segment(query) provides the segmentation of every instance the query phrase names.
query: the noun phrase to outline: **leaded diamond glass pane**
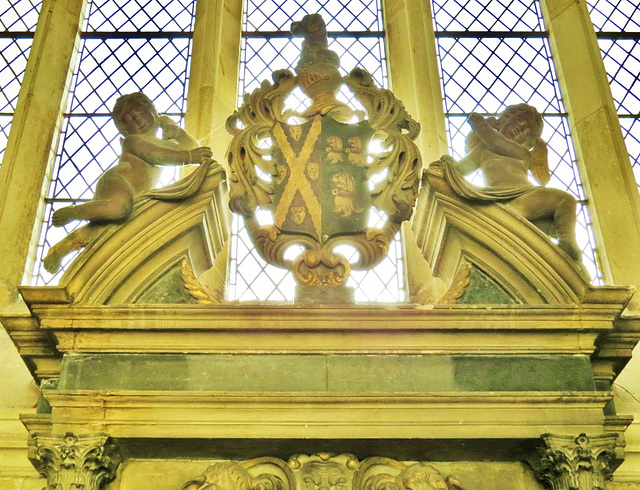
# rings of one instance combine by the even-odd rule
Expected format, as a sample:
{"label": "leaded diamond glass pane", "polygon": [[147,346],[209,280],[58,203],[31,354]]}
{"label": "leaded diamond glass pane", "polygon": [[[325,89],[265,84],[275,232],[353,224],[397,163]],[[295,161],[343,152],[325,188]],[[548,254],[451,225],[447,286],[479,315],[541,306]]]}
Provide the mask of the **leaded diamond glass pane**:
{"label": "leaded diamond glass pane", "polygon": [[12,115],[0,115],[0,162],[2,161],[6,147],[10,129],[12,120]]}
{"label": "leaded diamond glass pane", "polygon": [[56,172],[53,177],[50,189],[50,198],[61,199],[92,199],[97,181],[104,171],[110,167],[117,161],[120,150],[119,134],[111,118],[107,116],[95,116],[91,117],[79,116],[70,116],[65,119],[59,146],[59,151],[56,163]]}
{"label": "leaded diamond glass pane", "polygon": [[633,39],[620,39],[614,40],[600,39],[599,42],[612,93],[618,114],[640,114],[640,41]]}
{"label": "leaded diamond glass pane", "polygon": [[32,43],[32,39],[24,39],[0,38],[0,113],[14,112],[16,107],[18,95],[24,74],[28,56]]}
{"label": "leaded diamond glass pane", "polygon": [[27,31],[34,32],[36,26],[41,6],[41,1],[31,0],[0,0],[0,31]]}
{"label": "leaded diamond glass pane", "polygon": [[541,112],[562,112],[563,110],[549,59],[550,55],[547,40],[538,38],[464,38],[438,37],[437,42],[444,88],[445,111],[449,113],[498,113],[508,105],[527,101]]}
{"label": "leaded diamond glass pane", "polygon": [[289,31],[291,22],[300,20],[305,14],[318,13],[322,15],[326,22],[328,31],[383,31],[382,15],[379,6],[379,0],[307,0],[303,2],[299,0],[247,0],[245,15],[245,31],[251,32],[262,31]]}
{"label": "leaded diamond glass pane", "polygon": [[623,135],[625,139],[626,146],[629,153],[633,171],[636,182],[640,185],[640,118],[636,117],[621,117],[619,119]]}
{"label": "leaded diamond glass pane", "polygon": [[588,2],[591,19],[598,34],[598,41],[609,81],[612,94],[618,115],[633,172],[636,182],[640,187],[640,152],[638,138],[640,127],[640,97],[637,93],[640,89],[640,40],[636,38],[640,29],[640,6],[637,2],[628,0],[597,0]]}
{"label": "leaded diamond glass pane", "polygon": [[435,31],[540,31],[544,29],[539,3],[534,0],[433,0],[433,7]]}
{"label": "leaded diamond glass pane", "polygon": [[597,31],[614,32],[640,32],[640,4],[635,0],[592,0],[587,2],[589,8],[591,19]]}
{"label": "leaded diamond glass pane", "polygon": [[169,1],[157,0],[91,0],[89,6],[89,14],[86,21],[85,31],[89,32],[98,31],[104,32],[123,31],[167,32],[174,31],[192,31],[193,27],[195,3],[193,0],[173,0]]}
{"label": "leaded diamond glass pane", "polygon": [[[4,156],[13,114],[16,108],[18,96],[25,70],[28,56],[31,47],[41,5],[41,1],[23,0],[0,0],[0,32],[4,32],[7,37],[0,37],[0,165]],[[12,33],[20,32],[20,37]]]}
{"label": "leaded diamond glass pane", "polygon": [[184,113],[187,83],[187,69],[190,44],[190,39],[108,39],[104,40],[86,39],[84,43],[69,112],[74,113],[109,113],[118,97],[125,94],[140,91],[153,100],[159,113]]}

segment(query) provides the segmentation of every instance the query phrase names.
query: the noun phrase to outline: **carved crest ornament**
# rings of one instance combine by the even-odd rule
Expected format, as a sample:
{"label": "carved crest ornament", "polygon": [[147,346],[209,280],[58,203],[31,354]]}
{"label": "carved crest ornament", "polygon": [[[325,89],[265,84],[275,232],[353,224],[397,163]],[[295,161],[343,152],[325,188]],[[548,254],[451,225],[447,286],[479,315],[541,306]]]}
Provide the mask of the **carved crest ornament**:
{"label": "carved crest ornament", "polygon": [[[258,252],[268,263],[291,270],[299,286],[326,286],[343,288],[351,269],[370,269],[383,259],[402,222],[410,218],[417,196],[421,158],[414,141],[420,130],[419,124],[408,115],[403,105],[390,91],[376,87],[370,74],[357,67],[346,77],[340,76],[338,54],[328,49],[325,24],[319,14],[311,14],[292,24],[292,34],[304,37],[300,60],[296,67],[297,76],[288,70],[274,71],[272,84],[265,80],[252,94],[245,94],[243,104],[227,121],[227,129],[233,136],[228,154],[231,210],[243,217],[249,234]],[[285,109],[285,100],[297,87],[312,100],[310,107],[300,113]],[[365,111],[355,111],[335,98],[343,83],[351,90]],[[389,216],[382,228],[368,228],[369,215],[372,205]],[[353,247],[360,253],[355,264],[333,250],[344,243]],[[274,224],[260,225],[255,214],[260,209],[270,210]],[[293,245],[301,245],[305,250],[293,260],[284,253]],[[382,152],[374,155],[368,148],[373,138],[381,140]],[[374,175],[385,176],[370,190],[370,181]]]}
{"label": "carved crest ornament", "polygon": [[348,454],[337,455],[326,453],[319,453],[312,455],[294,455],[287,461],[273,457],[263,457],[245,461],[228,461],[216,463],[205,470],[203,474],[185,483],[180,490],[290,490],[303,488],[313,490],[463,490],[461,485],[455,477],[442,475],[436,468],[429,464],[421,462],[407,464],[393,459],[381,457],[370,457],[361,462],[355,456]]}

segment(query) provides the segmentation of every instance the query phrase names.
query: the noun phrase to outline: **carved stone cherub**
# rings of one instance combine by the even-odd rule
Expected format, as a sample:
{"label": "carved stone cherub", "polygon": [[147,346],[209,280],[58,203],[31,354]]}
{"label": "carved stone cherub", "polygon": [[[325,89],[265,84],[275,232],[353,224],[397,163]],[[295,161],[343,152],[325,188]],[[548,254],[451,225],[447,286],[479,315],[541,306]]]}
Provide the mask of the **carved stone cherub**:
{"label": "carved stone cherub", "polygon": [[[558,246],[576,261],[580,261],[581,251],[576,241],[575,231],[576,219],[576,199],[563,190],[544,187],[550,178],[546,145],[540,137],[543,129],[543,120],[535,108],[526,104],[508,106],[497,118],[487,118],[475,113],[468,118],[473,129],[467,138],[467,155],[456,163],[448,154],[441,158],[445,166],[454,167],[465,176],[479,169],[483,172],[486,187],[480,188],[469,186],[460,181],[452,185],[457,192],[467,198],[489,201],[502,201],[519,214],[535,224],[548,234],[558,239]],[[528,178],[529,171],[541,185],[536,186]]]}
{"label": "carved stone cherub", "polygon": [[[188,133],[177,125],[168,116],[159,116],[151,100],[143,94],[139,92],[122,96],[116,101],[112,114],[115,124],[124,137],[121,141],[122,145],[122,153],[117,164],[105,172],[98,181],[93,199],[89,202],[59,209],[53,214],[52,221],[54,226],[62,226],[74,220],[86,220],[92,222],[119,222],[127,219],[132,210],[135,197],[151,189],[157,184],[162,166],[189,163],[200,163],[213,156],[210,147],[199,147],[198,142]],[[155,135],[160,127],[162,131],[162,140]]]}
{"label": "carved stone cherub", "polygon": [[[143,195],[155,199],[174,201],[185,199],[197,191],[213,161],[211,149],[206,146],[200,147],[195,139],[166,116],[159,116],[151,100],[139,92],[122,96],[116,101],[112,114],[115,123],[122,135],[122,153],[117,164],[108,170],[99,178],[93,199],[87,203],[65,207],[54,212],[52,222],[54,226],[62,226],[74,220],[86,220],[90,223],[75,230],[58,243],[51,247],[43,260],[45,269],[52,273],[59,270],[62,258],[71,252],[83,248],[95,238],[102,227],[110,223],[122,222],[128,219],[132,211],[135,199]],[[201,163],[197,172],[168,188],[150,191],[157,184],[162,166],[183,164],[184,163]],[[158,129],[162,129],[162,139],[156,136]]]}

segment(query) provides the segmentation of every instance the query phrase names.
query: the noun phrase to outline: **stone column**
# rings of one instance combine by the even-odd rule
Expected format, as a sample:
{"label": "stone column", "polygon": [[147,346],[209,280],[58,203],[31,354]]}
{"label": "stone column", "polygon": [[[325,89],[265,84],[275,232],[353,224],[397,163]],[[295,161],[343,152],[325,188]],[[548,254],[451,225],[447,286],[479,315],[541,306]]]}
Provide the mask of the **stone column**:
{"label": "stone column", "polygon": [[616,434],[607,434],[588,437],[583,433],[577,437],[561,435],[545,434],[541,436],[545,444],[540,450],[540,460],[533,464],[536,476],[546,487],[555,490],[587,490],[604,489],[606,481],[610,479],[613,470],[612,465],[615,456]]}
{"label": "stone column", "polygon": [[238,77],[242,28],[242,0],[198,0],[196,8],[196,20],[194,29],[189,88],[187,102],[186,129],[198,139],[202,144],[211,146],[216,160],[224,166],[227,147],[231,139],[225,128],[226,119],[234,112],[237,104]]}
{"label": "stone column", "polygon": [[425,165],[436,160],[443,154],[448,153],[448,147],[440,83],[440,72],[438,65],[430,2],[419,0],[392,0],[383,3],[386,37],[391,88],[398,99],[402,100],[410,115],[421,124],[421,133],[417,142]]}
{"label": "stone column", "polygon": [[102,484],[112,481],[115,477],[117,468],[122,459],[116,449],[115,444],[111,443],[107,434],[82,435],[78,436],[67,432],[64,436],[34,435],[35,445],[30,451],[30,459],[38,471],[47,478],[47,489],[64,490],[72,490],[80,488],[84,490],[99,490]]}
{"label": "stone column", "polygon": [[549,34],[550,43],[569,118],[579,165],[590,212],[594,220],[594,227],[601,264],[606,282],[616,284],[640,284],[640,197],[634,178],[612,98],[598,43],[589,15],[586,3],[573,0],[541,0],[542,7]]}
{"label": "stone column", "polygon": [[25,309],[18,295],[17,286],[22,283],[25,272],[30,270],[43,208],[43,196],[47,191],[49,180],[49,172],[55,156],[55,142],[59,133],[62,113],[79,41],[80,27],[83,21],[86,0],[44,0],[13,119],[4,159],[0,168],[0,226],[3,238],[0,242],[0,253],[3,265],[0,269],[0,312],[13,313]]}

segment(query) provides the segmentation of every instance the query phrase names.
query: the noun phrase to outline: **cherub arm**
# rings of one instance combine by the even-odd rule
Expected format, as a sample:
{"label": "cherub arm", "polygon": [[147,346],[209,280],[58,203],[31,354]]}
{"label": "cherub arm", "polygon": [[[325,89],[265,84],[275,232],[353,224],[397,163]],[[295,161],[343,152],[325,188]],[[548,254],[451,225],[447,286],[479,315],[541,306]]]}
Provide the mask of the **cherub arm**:
{"label": "cherub arm", "polygon": [[480,167],[481,159],[482,145],[477,145],[472,148],[470,152],[457,162],[456,167],[461,174],[467,175],[479,169]]}
{"label": "cherub arm", "polygon": [[530,157],[529,151],[523,147],[507,138],[495,129],[486,121],[484,117],[476,113],[472,113],[468,119],[479,140],[491,151],[498,154],[520,160],[528,161]]}
{"label": "cherub arm", "polygon": [[176,141],[181,149],[192,149],[199,146],[199,142],[189,133],[175,123],[172,119],[167,116],[159,116],[157,121],[161,128],[163,140],[172,140]]}
{"label": "cherub arm", "polygon": [[184,163],[201,163],[204,159],[212,157],[212,150],[208,147],[201,147],[190,149],[176,149],[154,143],[138,135],[128,135],[123,142],[123,153],[130,153],[150,164],[155,165],[172,165]]}

